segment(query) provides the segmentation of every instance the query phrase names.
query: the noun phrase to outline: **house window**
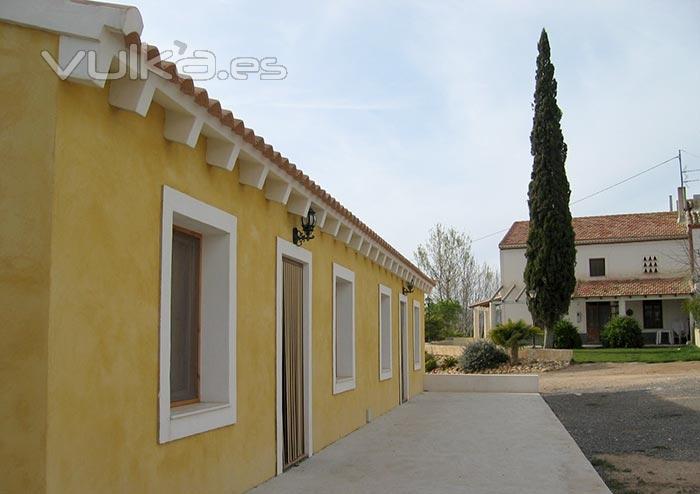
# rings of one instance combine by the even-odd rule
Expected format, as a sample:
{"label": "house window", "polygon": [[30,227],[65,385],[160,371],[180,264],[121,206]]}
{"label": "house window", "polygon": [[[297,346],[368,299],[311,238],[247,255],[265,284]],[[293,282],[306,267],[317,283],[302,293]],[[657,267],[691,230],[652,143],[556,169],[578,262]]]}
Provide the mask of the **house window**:
{"label": "house window", "polygon": [[391,289],[383,285],[379,285],[379,360],[380,366],[379,379],[383,381],[392,377],[392,337],[391,328],[392,324],[391,317]]}
{"label": "house window", "polygon": [[643,301],[643,321],[645,329],[663,329],[662,300],[649,300],[647,301]]}
{"label": "house window", "polygon": [[334,394],[356,389],[355,372],[355,296],[354,292],[355,276],[353,272],[337,264],[333,264],[333,334],[334,364],[333,369],[334,375],[333,388]]}
{"label": "house window", "polygon": [[200,289],[199,284],[201,268],[201,234],[174,227],[172,243],[171,314],[170,394],[171,405],[176,406],[199,402],[199,379]]}
{"label": "house window", "polygon": [[590,258],[589,261],[589,273],[591,277],[605,276],[605,258]]}
{"label": "house window", "polygon": [[478,310],[478,335],[479,339],[484,337],[485,323],[485,312],[482,310]]}
{"label": "house window", "polygon": [[413,308],[413,352],[414,370],[419,370],[422,366],[422,360],[421,349],[422,351],[420,328],[420,305],[418,301],[414,301]]}
{"label": "house window", "polygon": [[163,191],[161,246],[160,352],[159,387],[159,442],[162,443],[236,423],[235,337],[236,333],[236,230],[237,221],[235,217],[166,186]]}

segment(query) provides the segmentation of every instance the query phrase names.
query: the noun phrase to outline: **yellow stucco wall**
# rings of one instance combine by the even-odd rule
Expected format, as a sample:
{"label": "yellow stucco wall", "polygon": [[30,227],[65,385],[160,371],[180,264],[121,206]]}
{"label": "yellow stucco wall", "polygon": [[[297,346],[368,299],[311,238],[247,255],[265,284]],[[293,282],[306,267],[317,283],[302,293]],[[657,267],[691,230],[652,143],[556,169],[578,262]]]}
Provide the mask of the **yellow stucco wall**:
{"label": "yellow stucco wall", "polygon": [[[31,217],[2,230],[13,245],[2,245],[3,270],[15,250],[33,255],[26,291],[7,298],[4,293],[17,289],[12,281],[2,284],[2,303],[22,307],[31,295],[44,311],[26,311],[34,332],[24,335],[19,321],[2,329],[30,350],[9,357],[10,376],[29,385],[39,404],[31,412],[41,426],[32,440],[45,442],[47,492],[240,492],[275,475],[275,275],[276,237],[291,240],[291,229],[299,221],[281,205],[266,200],[262,191],[239,184],[237,168],[230,172],[206,165],[204,139],[193,149],[163,139],[164,111],[154,103],[145,118],[110,107],[107,100],[108,90],[59,81],[54,74],[32,76],[33,84],[55,89],[56,103],[37,113],[56,129],[54,149],[32,148],[31,165],[16,178],[26,189],[25,196],[1,202],[3,213],[32,208]],[[161,197],[165,184],[238,217],[237,384],[238,419],[237,424],[161,445],[157,444],[158,416],[157,412]],[[316,239],[303,245],[313,254],[313,435],[315,452],[364,424],[368,407],[375,417],[399,404],[398,298],[402,281],[330,236],[318,232]],[[332,395],[332,265],[334,261],[356,272],[356,343],[357,389],[338,395]],[[378,381],[378,283],[392,287],[393,379]],[[408,348],[411,396],[423,391],[423,370],[413,372],[412,302],[424,296],[417,290],[408,299]],[[52,36],[2,25],[4,37],[28,37],[56,51],[56,40]],[[28,453],[36,452],[36,462],[22,471],[43,470],[42,449],[34,444],[15,460],[25,462]],[[36,129],[19,125],[11,130],[27,143],[36,138]],[[16,403],[11,409],[4,401],[2,411],[17,423],[23,411]],[[25,95],[9,95],[20,100],[32,100],[35,86],[29,86]],[[20,373],[31,362],[37,363],[27,376]],[[51,192],[50,158],[55,154]],[[14,145],[3,138],[1,152]]]}
{"label": "yellow stucco wall", "polygon": [[50,229],[57,79],[40,58],[39,53],[42,48],[56,49],[56,38],[49,34],[0,23],[0,142],[0,319],[0,339],[2,346],[0,353],[0,492],[42,493],[45,489],[47,338],[49,310],[49,275]]}

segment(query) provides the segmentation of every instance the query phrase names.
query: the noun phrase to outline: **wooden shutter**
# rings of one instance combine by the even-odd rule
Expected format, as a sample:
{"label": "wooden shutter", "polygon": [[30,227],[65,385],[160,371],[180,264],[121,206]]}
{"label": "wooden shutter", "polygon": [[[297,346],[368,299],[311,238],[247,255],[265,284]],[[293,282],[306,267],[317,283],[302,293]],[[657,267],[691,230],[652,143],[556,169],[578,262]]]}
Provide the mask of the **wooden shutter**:
{"label": "wooden shutter", "polygon": [[173,229],[172,252],[171,313],[170,389],[172,406],[176,406],[199,401],[199,353],[200,283],[201,235],[179,229]]}

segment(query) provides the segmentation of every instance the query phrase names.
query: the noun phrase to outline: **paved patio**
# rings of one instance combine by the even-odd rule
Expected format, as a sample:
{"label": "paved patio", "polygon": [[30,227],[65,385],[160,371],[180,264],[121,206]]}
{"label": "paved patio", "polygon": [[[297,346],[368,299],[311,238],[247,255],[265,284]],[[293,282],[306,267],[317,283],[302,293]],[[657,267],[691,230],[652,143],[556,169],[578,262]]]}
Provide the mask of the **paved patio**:
{"label": "paved patio", "polygon": [[313,493],[346,492],[455,493],[609,493],[608,489],[570,436],[539,394],[441,393],[430,392],[418,396],[316,454],[302,464],[254,489],[254,493]]}

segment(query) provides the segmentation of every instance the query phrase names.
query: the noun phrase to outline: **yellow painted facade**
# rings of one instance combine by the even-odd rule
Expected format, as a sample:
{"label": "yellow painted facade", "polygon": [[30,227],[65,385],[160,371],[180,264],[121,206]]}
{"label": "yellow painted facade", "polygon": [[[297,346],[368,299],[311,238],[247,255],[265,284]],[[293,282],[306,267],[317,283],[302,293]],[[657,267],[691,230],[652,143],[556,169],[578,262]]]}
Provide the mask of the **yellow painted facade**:
{"label": "yellow painted facade", "polygon": [[[0,242],[0,335],[5,345],[0,364],[1,401],[0,406],[0,492],[116,493],[242,492],[276,475],[276,421],[275,270],[277,236],[291,241],[291,231],[300,221],[280,204],[266,200],[261,190],[238,183],[238,166],[232,172],[206,165],[204,139],[193,149],[163,138],[164,110],[153,103],[146,117],[110,107],[107,90],[60,81],[39,56],[41,48],[57,53],[57,36],[0,22],[0,62],[12,72],[0,79],[2,177],[0,203],[3,224]],[[160,233],[163,184],[238,217],[237,298],[237,424],[158,445]],[[336,239],[317,230],[316,239],[303,245],[313,256],[312,330],[313,364],[313,447],[314,453],[364,424],[368,408],[376,418],[399,404],[399,360],[398,309],[402,280]],[[356,273],[356,390],[332,395],[332,265],[335,261]],[[378,286],[381,282],[392,289],[393,378],[379,382],[378,327]],[[408,296],[408,348],[411,397],[423,391],[423,370],[413,371],[413,300],[424,301],[419,289]]]}

